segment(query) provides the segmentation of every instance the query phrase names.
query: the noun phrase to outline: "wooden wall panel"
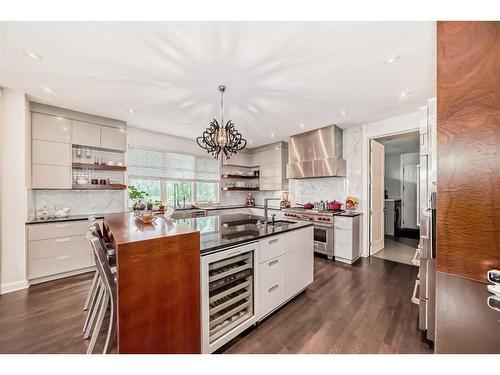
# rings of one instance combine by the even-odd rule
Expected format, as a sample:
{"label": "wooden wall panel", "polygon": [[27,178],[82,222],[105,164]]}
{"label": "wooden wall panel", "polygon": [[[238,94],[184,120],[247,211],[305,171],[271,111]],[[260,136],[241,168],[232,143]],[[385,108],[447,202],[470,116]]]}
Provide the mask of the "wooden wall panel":
{"label": "wooden wall panel", "polygon": [[438,22],[437,33],[437,64],[438,90],[437,94],[438,180],[437,209],[437,270],[486,283],[486,271],[490,269],[500,269],[500,22]]}

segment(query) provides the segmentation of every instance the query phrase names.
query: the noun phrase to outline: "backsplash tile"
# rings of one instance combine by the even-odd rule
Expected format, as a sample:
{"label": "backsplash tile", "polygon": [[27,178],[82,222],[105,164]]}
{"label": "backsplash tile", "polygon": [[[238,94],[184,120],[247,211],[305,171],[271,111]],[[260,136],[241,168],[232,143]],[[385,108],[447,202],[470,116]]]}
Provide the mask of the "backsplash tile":
{"label": "backsplash tile", "polygon": [[35,217],[45,206],[53,210],[55,206],[70,207],[70,215],[80,215],[101,213],[124,212],[124,191],[120,191],[104,190],[100,191],[48,190],[32,190],[32,203],[28,213],[29,220]]}

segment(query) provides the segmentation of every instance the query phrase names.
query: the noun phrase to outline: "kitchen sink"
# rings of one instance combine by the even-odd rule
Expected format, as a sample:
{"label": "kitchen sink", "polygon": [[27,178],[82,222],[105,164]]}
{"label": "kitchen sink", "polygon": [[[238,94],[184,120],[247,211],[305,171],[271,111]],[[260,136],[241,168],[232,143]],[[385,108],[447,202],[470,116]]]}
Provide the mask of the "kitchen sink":
{"label": "kitchen sink", "polygon": [[[292,224],[293,224],[297,223],[293,221],[281,220],[275,220],[274,225],[275,226],[280,226]],[[265,225],[269,226],[273,226],[272,220],[265,223],[267,224]]]}

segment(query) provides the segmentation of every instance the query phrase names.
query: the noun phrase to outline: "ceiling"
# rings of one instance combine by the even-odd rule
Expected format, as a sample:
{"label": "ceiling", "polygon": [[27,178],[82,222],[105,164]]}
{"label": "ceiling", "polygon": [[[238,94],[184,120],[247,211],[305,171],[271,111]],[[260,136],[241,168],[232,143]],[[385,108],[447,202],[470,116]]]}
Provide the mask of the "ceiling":
{"label": "ceiling", "polygon": [[[436,96],[435,22],[93,22],[4,22],[0,25],[1,49],[0,86],[23,90],[35,101],[127,121],[132,126],[190,138],[198,137],[213,117],[219,118],[219,84],[226,84],[225,119],[232,119],[245,138],[250,139],[252,147],[287,138],[293,134],[334,123],[343,128],[388,118],[417,110],[430,97]],[[31,59],[26,53],[36,53],[42,60]],[[398,55],[395,63],[389,64],[385,60]]]}
{"label": "ceiling", "polygon": [[419,132],[411,132],[387,137],[376,139],[385,146],[385,155],[390,155],[408,153],[412,153],[419,152],[420,147],[419,140]]}

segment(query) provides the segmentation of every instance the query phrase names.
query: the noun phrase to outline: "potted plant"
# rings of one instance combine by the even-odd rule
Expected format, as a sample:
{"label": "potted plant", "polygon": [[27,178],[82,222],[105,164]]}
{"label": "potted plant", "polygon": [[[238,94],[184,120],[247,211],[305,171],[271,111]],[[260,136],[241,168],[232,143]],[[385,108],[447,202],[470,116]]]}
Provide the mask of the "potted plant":
{"label": "potted plant", "polygon": [[154,201],[153,202],[153,210],[156,211],[162,210],[163,204],[161,200],[156,200]]}
{"label": "potted plant", "polygon": [[147,210],[152,211],[153,209],[153,200],[151,199],[150,198],[147,202]]}
{"label": "potted plant", "polygon": [[133,210],[142,210],[146,209],[146,205],[141,201],[146,197],[150,195],[146,192],[138,189],[134,186],[132,185],[128,187],[129,191],[129,198],[134,202],[133,206]]}

